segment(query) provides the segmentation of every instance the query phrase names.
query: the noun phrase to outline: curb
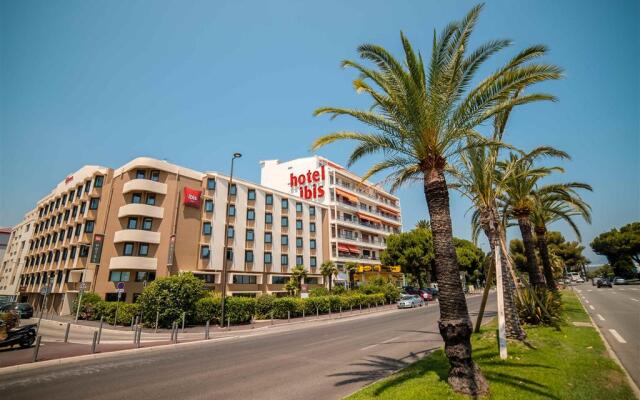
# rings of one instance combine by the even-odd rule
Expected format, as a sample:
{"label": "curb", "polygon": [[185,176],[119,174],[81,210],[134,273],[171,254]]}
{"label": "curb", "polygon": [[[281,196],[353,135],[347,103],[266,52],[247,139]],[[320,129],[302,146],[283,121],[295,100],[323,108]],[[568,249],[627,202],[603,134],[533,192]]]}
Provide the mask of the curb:
{"label": "curb", "polygon": [[590,320],[592,325],[598,333],[604,344],[610,357],[616,362],[623,372],[626,377],[629,384],[633,392],[637,399],[640,399],[640,389],[633,379],[632,379],[627,370],[622,363],[616,354],[589,313],[586,309],[578,293],[572,288],[572,290],[578,299],[580,304]]}

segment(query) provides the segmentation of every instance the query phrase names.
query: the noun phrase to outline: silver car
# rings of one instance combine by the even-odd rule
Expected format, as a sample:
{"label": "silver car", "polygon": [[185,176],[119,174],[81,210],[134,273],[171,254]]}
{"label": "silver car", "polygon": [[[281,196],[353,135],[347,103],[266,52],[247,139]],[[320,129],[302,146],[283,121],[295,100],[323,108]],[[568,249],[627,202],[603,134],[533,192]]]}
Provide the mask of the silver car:
{"label": "silver car", "polygon": [[415,295],[406,294],[402,295],[398,303],[398,308],[410,308],[421,307],[424,305],[424,301],[420,296],[416,295]]}

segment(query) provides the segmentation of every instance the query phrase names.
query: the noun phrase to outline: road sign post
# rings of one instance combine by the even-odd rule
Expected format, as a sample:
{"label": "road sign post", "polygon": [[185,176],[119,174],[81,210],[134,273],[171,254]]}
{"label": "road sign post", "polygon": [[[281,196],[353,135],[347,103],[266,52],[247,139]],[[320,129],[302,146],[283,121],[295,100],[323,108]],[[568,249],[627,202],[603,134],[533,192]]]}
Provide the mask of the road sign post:
{"label": "road sign post", "polygon": [[116,307],[114,322],[114,327],[117,326],[117,321],[119,306],[119,301],[121,296],[124,291],[125,286],[124,282],[118,282],[117,286],[116,287],[117,296]]}

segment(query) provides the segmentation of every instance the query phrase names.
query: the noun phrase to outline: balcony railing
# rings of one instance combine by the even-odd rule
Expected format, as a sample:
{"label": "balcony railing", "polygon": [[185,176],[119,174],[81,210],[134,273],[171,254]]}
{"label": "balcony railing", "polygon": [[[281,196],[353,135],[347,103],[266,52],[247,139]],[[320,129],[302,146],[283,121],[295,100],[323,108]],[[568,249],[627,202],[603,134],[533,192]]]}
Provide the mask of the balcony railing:
{"label": "balcony railing", "polygon": [[352,192],[357,193],[372,200],[385,204],[392,207],[399,208],[397,202],[393,202],[381,196],[376,196],[364,190],[345,184],[341,182],[336,182],[335,185],[348,190]]}
{"label": "balcony railing", "polygon": [[370,238],[356,237],[352,235],[338,234],[337,238],[348,241],[355,242],[359,244],[369,245],[382,246],[386,246],[386,241],[384,241],[379,238]]}
{"label": "balcony railing", "polygon": [[352,224],[358,226],[362,226],[367,228],[390,233],[398,233],[399,230],[391,228],[385,225],[374,224],[367,222],[362,221],[356,218],[350,219],[346,219],[343,217],[336,217],[335,220],[341,221]]}
{"label": "balcony railing", "polygon": [[372,211],[367,208],[361,207],[363,206],[358,207],[352,203],[341,200],[337,200],[337,202],[340,206],[348,208],[353,210],[357,212],[361,212],[370,214],[374,215],[399,223],[401,219],[397,216],[392,216],[388,214],[384,214],[377,211]]}

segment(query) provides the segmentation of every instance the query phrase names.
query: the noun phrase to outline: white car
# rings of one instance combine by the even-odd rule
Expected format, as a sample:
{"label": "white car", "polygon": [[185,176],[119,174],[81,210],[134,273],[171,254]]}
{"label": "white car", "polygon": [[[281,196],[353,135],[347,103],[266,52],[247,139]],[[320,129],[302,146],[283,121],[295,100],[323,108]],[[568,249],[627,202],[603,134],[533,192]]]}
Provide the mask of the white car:
{"label": "white car", "polygon": [[424,301],[420,296],[416,295],[415,295],[406,294],[402,295],[398,303],[398,308],[410,308],[421,307],[424,305]]}

